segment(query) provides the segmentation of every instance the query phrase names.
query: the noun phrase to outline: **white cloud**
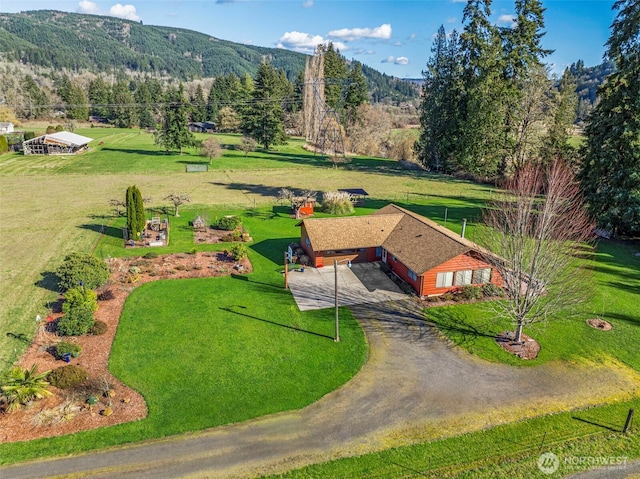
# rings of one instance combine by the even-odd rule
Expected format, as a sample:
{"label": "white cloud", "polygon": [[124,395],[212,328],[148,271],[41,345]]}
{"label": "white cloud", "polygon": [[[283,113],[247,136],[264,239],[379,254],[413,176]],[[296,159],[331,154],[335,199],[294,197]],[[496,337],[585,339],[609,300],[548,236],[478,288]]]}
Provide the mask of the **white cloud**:
{"label": "white cloud", "polygon": [[307,0],[302,3],[303,8],[310,8],[314,6],[314,0]]}
{"label": "white cloud", "polygon": [[515,27],[517,23],[515,15],[511,14],[504,14],[499,16],[497,22],[499,25],[503,25],[511,28]]}
{"label": "white cloud", "polygon": [[390,24],[385,24],[374,28],[356,28],[350,29],[346,28],[330,31],[327,36],[341,39],[347,41],[351,41],[364,38],[379,39],[388,39],[391,37],[392,29]]}
{"label": "white cloud", "polygon": [[447,23],[453,23],[457,22],[457,18],[455,17],[450,17],[448,18],[447,19]]}
{"label": "white cloud", "polygon": [[112,6],[109,11],[109,15],[116,17],[134,21],[139,21],[141,17],[137,16],[136,7],[132,5],[123,5],[119,3]]}
{"label": "white cloud", "polygon": [[399,65],[407,65],[410,63],[408,58],[403,56],[397,57],[392,56],[388,56],[388,57],[382,60],[381,63],[391,63]]}
{"label": "white cloud", "polygon": [[[290,32],[286,32],[279,40],[277,44],[277,48],[284,48],[306,53],[312,54],[317,46],[328,42],[320,35],[314,35],[307,33],[295,31]],[[348,47],[344,44],[340,42],[332,42],[334,47],[335,48],[341,51],[348,50]]]}
{"label": "white cloud", "polygon": [[80,13],[93,14],[97,13],[99,10],[99,8],[97,4],[88,0],[83,0],[79,2],[78,6],[78,10]]}

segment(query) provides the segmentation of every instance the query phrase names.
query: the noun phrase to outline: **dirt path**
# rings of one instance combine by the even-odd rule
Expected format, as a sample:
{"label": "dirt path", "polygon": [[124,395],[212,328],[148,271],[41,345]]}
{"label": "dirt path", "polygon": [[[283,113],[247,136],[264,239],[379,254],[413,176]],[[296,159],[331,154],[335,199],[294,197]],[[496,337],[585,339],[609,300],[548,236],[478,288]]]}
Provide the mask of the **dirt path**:
{"label": "dirt path", "polygon": [[264,473],[281,471],[312,463],[484,427],[490,424],[561,410],[635,393],[639,390],[640,379],[625,368],[603,368],[553,364],[532,368],[518,368],[484,362],[450,346],[425,322],[416,304],[409,301],[352,307],[366,332],[370,347],[370,358],[363,368],[349,383],[302,410],[279,414],[203,432],[73,457],[33,462],[0,469],[0,476],[14,479],[47,477],[72,474],[76,477],[133,477],[137,478],[204,477],[249,477]]}

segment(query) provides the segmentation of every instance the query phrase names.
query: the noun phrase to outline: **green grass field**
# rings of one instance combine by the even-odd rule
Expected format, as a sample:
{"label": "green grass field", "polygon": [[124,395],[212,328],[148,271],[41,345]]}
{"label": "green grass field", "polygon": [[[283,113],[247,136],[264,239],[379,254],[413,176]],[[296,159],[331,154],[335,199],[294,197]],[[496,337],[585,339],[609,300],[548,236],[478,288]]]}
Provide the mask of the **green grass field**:
{"label": "green grass field", "polygon": [[[159,253],[192,250],[187,222],[197,214],[241,213],[255,241],[249,254],[257,269],[246,281],[233,278],[163,282],[146,285],[134,292],[126,307],[109,366],[120,377],[144,392],[151,411],[148,420],[58,438],[0,445],[0,461],[7,462],[91,449],[207,427],[305,404],[346,380],[358,367],[364,355],[363,349],[350,350],[345,340],[337,347],[326,337],[331,335],[330,313],[299,314],[290,296],[279,288],[278,264],[283,246],[299,234],[275,198],[281,187],[322,190],[364,187],[373,198],[357,213],[366,214],[391,201],[425,215],[459,233],[462,217],[469,220],[468,234],[471,239],[484,201],[492,194],[489,187],[420,172],[399,169],[397,163],[386,159],[358,158],[338,169],[303,149],[297,139],[273,152],[245,153],[228,148],[206,173],[184,173],[186,163],[209,163],[194,152],[167,155],[154,145],[152,136],[135,130],[81,129],[76,132],[96,139],[94,150],[79,156],[27,157],[16,154],[0,155],[0,255],[5,293],[0,301],[0,371],[9,367],[25,349],[36,328],[35,315],[46,313],[47,304],[56,298],[49,275],[70,251],[93,251],[102,257],[124,255],[119,230],[124,219],[114,217],[107,201],[112,198],[123,198],[126,187],[135,183],[145,196],[152,196],[150,207],[154,212],[170,205],[161,199],[173,192],[188,192],[193,202],[183,207],[181,218],[172,218],[171,244]],[[640,456],[637,434],[625,439],[603,426],[619,431],[621,415],[636,402],[589,409],[579,414],[566,413],[500,426],[490,430],[311,467],[285,477],[402,477],[420,474],[435,477],[536,477],[528,473],[541,439],[572,451],[622,451],[631,457]],[[579,361],[581,357],[604,362],[615,359],[640,371],[637,328],[640,315],[637,247],[602,242],[595,265],[596,291],[577,319],[562,318],[527,331],[542,342],[540,358],[527,366],[554,360]],[[308,384],[308,392],[292,394],[285,405],[266,388],[260,404],[244,404],[233,414],[229,405],[231,377],[240,389],[256,379],[255,365],[262,361],[275,368],[295,368],[294,356],[306,347],[319,358],[295,378],[302,382],[313,368],[322,369],[350,354],[355,358],[326,383]],[[488,336],[509,325],[495,322],[480,305],[429,309],[428,315],[453,342],[488,360],[522,364],[500,351]],[[181,385],[161,391],[162,374],[185,375],[185,371],[197,378],[196,393],[186,401],[198,414],[186,416],[186,407],[175,404]],[[226,361],[236,352],[224,335],[232,333],[248,345],[237,368],[213,373],[203,360]],[[585,315],[601,315],[616,325],[610,334],[594,330],[584,324]],[[256,347],[257,330],[273,344],[293,340],[292,346],[276,354]],[[345,310],[345,334],[352,334],[353,344],[360,344],[361,332]],[[212,340],[201,346],[183,347],[196,330]],[[260,297],[286,312],[284,319],[274,319]],[[160,352],[149,364],[131,355],[131,351]],[[178,366],[171,361],[172,344],[185,354]],[[178,319],[171,303],[189,296]],[[228,146],[241,141],[237,135],[220,135],[220,141]],[[215,398],[217,413],[206,418]],[[215,249],[217,245],[198,245],[197,250]],[[286,380],[280,387],[292,388]],[[263,373],[264,379],[279,380]]]}

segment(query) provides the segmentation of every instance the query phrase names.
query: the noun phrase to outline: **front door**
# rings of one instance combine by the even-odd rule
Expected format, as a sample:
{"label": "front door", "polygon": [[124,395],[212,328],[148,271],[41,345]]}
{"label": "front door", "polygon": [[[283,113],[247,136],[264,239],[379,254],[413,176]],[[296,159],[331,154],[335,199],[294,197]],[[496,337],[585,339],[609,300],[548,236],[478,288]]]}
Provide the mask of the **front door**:
{"label": "front door", "polygon": [[385,263],[387,262],[387,252],[385,248],[382,248],[382,262]]}

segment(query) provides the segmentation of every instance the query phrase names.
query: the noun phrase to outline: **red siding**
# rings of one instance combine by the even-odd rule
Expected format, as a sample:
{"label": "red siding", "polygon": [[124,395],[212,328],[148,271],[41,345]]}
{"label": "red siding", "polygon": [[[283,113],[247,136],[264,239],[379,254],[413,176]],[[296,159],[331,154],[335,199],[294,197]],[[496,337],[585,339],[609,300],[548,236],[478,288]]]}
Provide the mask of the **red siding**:
{"label": "red siding", "polygon": [[411,286],[417,292],[419,292],[421,287],[421,277],[417,276],[416,280],[411,279],[408,274],[409,268],[405,265],[399,261],[389,252],[387,255],[387,264],[391,269],[394,273]]}
{"label": "red siding", "polygon": [[423,276],[423,284],[420,292],[420,296],[437,295],[458,290],[460,287],[454,285],[450,287],[436,288],[437,273],[446,272],[454,272],[466,270],[474,270],[488,268],[492,268],[491,282],[499,286],[503,284],[501,276],[487,263],[472,253],[467,253],[456,257],[426,272]]}
{"label": "red siding", "polygon": [[299,212],[302,216],[303,215],[309,216],[314,214],[314,203],[312,202],[307,202],[306,204],[299,208]]}

